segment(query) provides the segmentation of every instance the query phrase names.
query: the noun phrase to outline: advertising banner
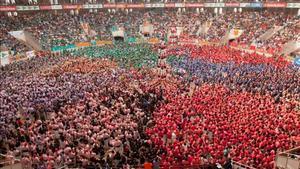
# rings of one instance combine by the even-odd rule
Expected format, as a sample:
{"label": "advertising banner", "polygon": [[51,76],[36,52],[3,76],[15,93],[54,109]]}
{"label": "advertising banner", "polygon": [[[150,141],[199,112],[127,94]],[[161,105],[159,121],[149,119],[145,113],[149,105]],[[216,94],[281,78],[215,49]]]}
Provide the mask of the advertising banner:
{"label": "advertising banner", "polygon": [[116,8],[118,8],[122,9],[126,8],[126,4],[116,4]]}
{"label": "advertising banner", "polygon": [[85,9],[96,9],[103,8],[102,4],[88,4],[81,6]]}
{"label": "advertising banner", "polygon": [[250,3],[250,7],[253,8],[262,8],[263,6],[263,4],[261,3]]}
{"label": "advertising banner", "polygon": [[50,7],[54,10],[59,10],[63,8],[62,5],[53,5]]}
{"label": "advertising banner", "polygon": [[263,7],[270,8],[285,8],[287,5],[287,3],[281,3],[271,2],[269,3],[265,3],[264,2]]}
{"label": "advertising banner", "polygon": [[63,9],[78,9],[82,8],[82,5],[63,5]]}
{"label": "advertising banner", "polygon": [[240,3],[225,3],[225,7],[240,7]]}
{"label": "advertising banner", "polygon": [[178,8],[185,7],[185,4],[183,3],[175,3],[175,7],[180,7]]}
{"label": "advertising banner", "polygon": [[51,5],[41,5],[43,6],[39,6],[40,10],[52,10],[52,9]]}
{"label": "advertising banner", "polygon": [[249,3],[240,3],[240,7],[250,7],[252,5]]}
{"label": "advertising banner", "polygon": [[225,3],[204,3],[204,6],[207,7],[225,7]]}
{"label": "advertising banner", "polygon": [[202,3],[187,3],[186,2],[185,7],[194,7],[195,8],[200,7],[204,7],[204,4]]}
{"label": "advertising banner", "polygon": [[103,7],[106,8],[115,8],[116,6],[116,4],[111,4],[113,3],[109,4],[104,4]]}
{"label": "advertising banner", "polygon": [[16,6],[0,6],[0,11],[5,11],[3,12],[10,11],[15,11],[16,10]]}
{"label": "advertising banner", "polygon": [[175,3],[166,3],[165,6],[167,8],[174,8],[175,7]]}
{"label": "advertising banner", "polygon": [[145,6],[145,5],[141,3],[139,4],[127,4],[127,8],[144,8]]}
{"label": "advertising banner", "polygon": [[300,8],[300,3],[287,3],[287,8]]}
{"label": "advertising banner", "polygon": [[16,9],[18,11],[30,11],[39,10],[39,6],[17,6]]}

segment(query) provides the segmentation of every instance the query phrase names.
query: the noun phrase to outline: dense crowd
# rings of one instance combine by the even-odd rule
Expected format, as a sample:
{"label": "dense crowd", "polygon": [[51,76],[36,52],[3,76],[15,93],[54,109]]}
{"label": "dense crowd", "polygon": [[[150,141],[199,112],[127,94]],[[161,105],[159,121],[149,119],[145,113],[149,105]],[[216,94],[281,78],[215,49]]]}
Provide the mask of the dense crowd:
{"label": "dense crowd", "polygon": [[[150,91],[144,92],[146,80],[150,73],[120,69],[112,61],[96,59],[91,60],[87,59],[53,58],[46,57],[24,63],[19,63],[4,68],[1,72],[2,76],[1,81],[1,149],[2,153],[12,153],[17,156],[21,156],[23,165],[28,166],[54,168],[60,167],[64,165],[85,167],[98,165],[116,167],[142,164],[147,160],[152,160],[156,157],[151,147],[147,142],[147,138],[144,131],[150,118],[151,113],[160,98]],[[21,72],[11,72],[23,68]],[[48,63],[56,63],[54,65]]]}
{"label": "dense crowd", "polygon": [[[222,38],[230,28],[236,28],[245,30],[241,37],[236,40],[237,44],[249,46],[254,43],[257,47],[266,48],[280,48],[285,43],[294,39],[299,39],[298,25],[299,19],[294,13],[287,13],[279,11],[275,12],[267,10],[235,12],[231,11],[225,11],[221,14],[215,14],[208,10],[197,12],[194,9],[183,12],[179,12],[174,10],[148,9],[144,10],[135,10],[128,12],[121,10],[107,12],[102,11],[97,13],[89,13],[81,11],[78,15],[72,15],[68,13],[64,13],[58,12],[54,13],[50,12],[36,13],[35,15],[21,14],[17,17],[0,16],[1,20],[0,25],[1,45],[10,50],[18,52],[29,50],[24,44],[19,42],[11,36],[8,32],[23,29],[31,33],[40,43],[43,49],[49,50],[54,46],[62,46],[91,40],[112,40],[111,30],[113,26],[117,26],[125,29],[126,37],[141,37],[140,26],[144,23],[151,23],[154,27],[154,31],[150,36],[165,40],[169,35],[170,29],[178,27],[183,27],[182,33],[192,37],[196,37],[200,39],[212,42],[220,42]],[[260,41],[259,37],[268,30],[276,26],[281,26],[285,27],[268,40]],[[80,23],[88,23],[90,28],[97,33],[91,37],[87,36],[82,29]]]}
{"label": "dense crowd", "polygon": [[21,158],[21,163],[25,166],[56,168],[65,165],[72,167],[115,167],[115,168],[140,166],[149,162],[161,168],[220,164],[224,166],[229,165],[231,160],[259,168],[272,168],[274,159],[277,152],[289,149],[297,145],[294,139],[300,136],[299,110],[300,106],[299,69],[280,58],[268,58],[255,54],[250,54],[224,47],[203,46],[199,47],[190,45],[167,48],[161,54],[160,58],[147,46],[124,45],[112,47],[87,48],[74,52],[64,53],[65,57],[41,57],[25,61],[17,62],[1,68],[0,78],[1,82],[0,102],[1,116],[1,153],[12,155]]}

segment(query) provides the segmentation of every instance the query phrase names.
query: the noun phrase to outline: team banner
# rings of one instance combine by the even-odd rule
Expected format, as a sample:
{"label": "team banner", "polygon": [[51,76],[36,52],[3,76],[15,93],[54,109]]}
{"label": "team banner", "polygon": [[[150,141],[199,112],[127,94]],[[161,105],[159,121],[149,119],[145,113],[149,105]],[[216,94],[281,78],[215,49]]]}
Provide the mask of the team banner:
{"label": "team banner", "polygon": [[80,43],[76,43],[75,46],[78,47],[87,47],[91,46],[91,43],[89,42],[78,42]]}
{"label": "team banner", "polygon": [[157,38],[149,38],[148,41],[148,43],[153,44],[157,44],[161,41]]}
{"label": "team banner", "polygon": [[123,37],[123,39],[125,35],[124,28],[116,26],[113,26],[111,30],[113,38],[114,37]]}
{"label": "team banner", "polygon": [[134,37],[128,37],[127,40],[128,43],[136,43],[137,41],[138,40]]}
{"label": "team banner", "polygon": [[51,51],[54,52],[66,50],[71,50],[76,48],[77,47],[73,44],[68,44],[70,45],[62,46],[55,46],[51,48]]}
{"label": "team banner", "polygon": [[154,31],[154,28],[152,24],[148,22],[145,22],[144,24],[140,26],[140,30],[144,35],[149,34],[147,35],[152,35]]}
{"label": "team banner", "polygon": [[8,33],[17,39],[20,40],[24,42],[26,41],[25,32],[22,30],[18,31],[11,31]]}
{"label": "team banner", "polygon": [[229,33],[228,39],[231,40],[232,39],[236,39],[241,36],[244,31],[245,30],[237,29],[231,29]]}
{"label": "team banner", "polygon": [[10,63],[10,59],[9,58],[10,56],[9,51],[4,51],[0,52],[0,65],[3,66],[4,66]]}

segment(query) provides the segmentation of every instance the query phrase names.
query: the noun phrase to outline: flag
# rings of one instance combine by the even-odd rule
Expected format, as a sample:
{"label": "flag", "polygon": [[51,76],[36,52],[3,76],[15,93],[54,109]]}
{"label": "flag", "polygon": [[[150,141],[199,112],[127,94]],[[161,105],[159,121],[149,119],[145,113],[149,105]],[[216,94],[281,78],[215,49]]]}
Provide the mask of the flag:
{"label": "flag", "polygon": [[229,38],[228,36],[229,41],[231,39],[236,39],[241,36],[244,31],[245,30],[237,29],[231,29],[229,33]]}

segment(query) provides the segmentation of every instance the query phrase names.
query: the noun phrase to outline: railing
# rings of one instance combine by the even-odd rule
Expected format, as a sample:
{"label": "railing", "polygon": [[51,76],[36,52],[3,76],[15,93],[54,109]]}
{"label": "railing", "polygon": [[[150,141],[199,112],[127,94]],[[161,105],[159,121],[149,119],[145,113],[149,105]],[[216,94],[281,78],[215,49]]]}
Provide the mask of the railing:
{"label": "railing", "polygon": [[241,163],[234,161],[232,161],[233,169],[255,169],[255,168]]}
{"label": "railing", "polygon": [[[0,155],[1,156],[5,157],[5,159],[4,161],[0,161],[0,167],[1,165],[5,166],[5,169],[14,169],[15,167],[18,169],[26,169],[31,168],[33,167],[26,165],[27,166],[23,166],[20,162],[20,160],[15,158],[12,156],[8,156],[1,154]],[[182,169],[180,168],[189,169],[203,169],[212,168],[210,167],[216,168],[217,166],[218,165],[204,164],[195,164],[191,165],[179,164],[177,165],[172,165],[168,166],[160,165],[160,169]],[[256,168],[234,161],[232,161],[232,163],[233,169],[254,169]],[[122,168],[128,169],[126,168],[135,169],[142,169],[145,167],[142,165],[137,165],[125,166],[125,165],[121,167]],[[76,164],[72,165],[64,165],[56,169],[76,169],[78,168]],[[101,168],[117,169],[121,169],[120,168],[120,166],[101,166]],[[18,165],[16,167],[16,164],[20,164]]]}
{"label": "railing", "polygon": [[300,155],[293,152],[295,152],[300,151],[300,147],[299,147],[292,149],[285,152],[280,153],[276,156],[276,160],[275,165],[276,163],[276,168],[281,169],[300,169]]}
{"label": "railing", "polygon": [[4,160],[0,160],[0,166],[2,168],[1,166],[5,166],[3,168],[6,167],[4,168],[10,169],[8,168],[13,169],[14,167],[12,166],[18,163],[20,163],[20,160],[10,155],[8,155],[0,154],[0,157],[4,158],[2,159]]}

